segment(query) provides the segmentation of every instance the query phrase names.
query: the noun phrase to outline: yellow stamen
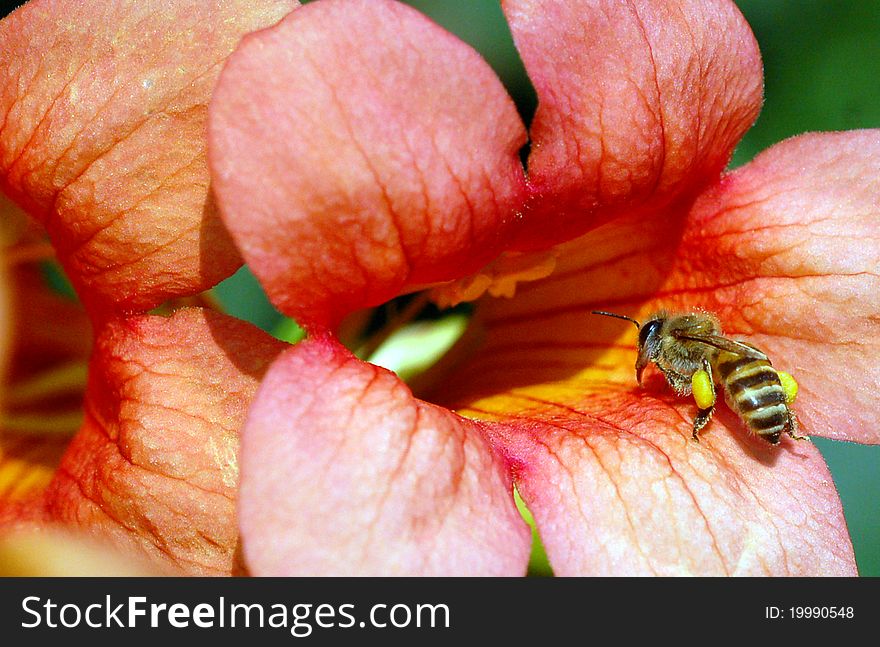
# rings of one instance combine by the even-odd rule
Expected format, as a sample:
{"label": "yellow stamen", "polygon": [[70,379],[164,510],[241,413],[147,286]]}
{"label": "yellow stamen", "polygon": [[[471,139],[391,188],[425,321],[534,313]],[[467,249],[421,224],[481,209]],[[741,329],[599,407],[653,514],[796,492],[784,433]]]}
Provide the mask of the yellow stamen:
{"label": "yellow stamen", "polygon": [[781,371],[777,371],[782,387],[784,391],[787,405],[795,401],[798,391],[798,385],[795,379],[788,373]]}
{"label": "yellow stamen", "polygon": [[705,409],[715,404],[715,395],[711,379],[707,372],[703,370],[697,370],[692,377],[692,392],[697,405],[701,409]]}
{"label": "yellow stamen", "polygon": [[476,273],[469,276],[433,287],[430,291],[430,299],[442,309],[454,306],[460,303],[474,301],[488,291],[490,296],[509,298],[513,297],[519,283],[534,281],[548,276],[555,270],[559,250],[552,249],[538,252],[505,252]]}

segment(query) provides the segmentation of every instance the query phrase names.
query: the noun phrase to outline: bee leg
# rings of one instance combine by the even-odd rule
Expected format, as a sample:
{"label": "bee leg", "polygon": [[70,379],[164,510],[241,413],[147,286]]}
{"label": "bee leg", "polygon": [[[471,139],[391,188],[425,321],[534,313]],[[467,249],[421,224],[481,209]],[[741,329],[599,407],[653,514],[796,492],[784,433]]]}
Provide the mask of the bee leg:
{"label": "bee leg", "polygon": [[713,405],[704,409],[699,409],[693,424],[693,432],[692,439],[697,442],[699,442],[698,434],[700,430],[706,426],[710,420],[714,412],[715,406]]}
{"label": "bee leg", "polygon": [[660,369],[666,379],[667,382],[677,395],[683,396],[687,396],[691,395],[691,382],[690,378],[669,369]]}
{"label": "bee leg", "polygon": [[797,419],[794,413],[790,409],[788,412],[788,419],[785,431],[792,439],[799,440],[809,440],[808,436],[802,436],[798,435],[798,431],[799,427]]}

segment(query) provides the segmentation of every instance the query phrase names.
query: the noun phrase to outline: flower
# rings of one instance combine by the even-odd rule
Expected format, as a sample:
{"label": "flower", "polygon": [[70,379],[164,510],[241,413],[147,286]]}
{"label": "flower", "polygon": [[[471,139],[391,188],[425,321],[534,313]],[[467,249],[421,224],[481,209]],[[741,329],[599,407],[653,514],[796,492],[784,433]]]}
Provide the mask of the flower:
{"label": "flower", "polygon": [[[758,112],[761,82],[759,55],[748,28],[731,3],[505,1],[510,27],[542,102],[532,127],[528,177],[518,159],[527,132],[498,81],[476,54],[415,12],[389,0],[325,0],[297,9],[275,26],[246,36],[216,78],[241,35],[275,24],[295,2],[80,3],[76,11],[56,0],[34,0],[0,23],[0,189],[44,226],[84,305],[94,333],[83,424],[49,484],[24,504],[0,499],[0,522],[7,526],[60,524],[151,560],[146,568],[191,573],[522,574],[528,559],[530,533],[513,504],[514,483],[533,512],[556,573],[855,573],[852,552],[836,494],[820,454],[806,442],[771,449],[746,435],[731,414],[720,412],[698,446],[688,440],[692,408],[654,383],[642,391],[633,384],[634,339],[618,322],[585,316],[593,307],[615,307],[640,318],[655,307],[707,307],[719,313],[728,331],[757,343],[802,382],[798,410],[807,432],[876,443],[876,418],[868,398],[876,390],[877,302],[877,132],[810,136],[782,144],[738,172],[721,176],[733,147]],[[515,299],[481,299],[474,324],[449,360],[431,374],[430,401],[416,398],[393,374],[357,359],[341,346],[333,330],[347,313],[429,285],[439,300],[509,293],[518,281]],[[196,307],[151,315],[154,307],[197,294],[233,272],[244,257],[276,305],[308,327],[309,338],[289,348],[233,318]],[[859,381],[840,393],[826,386],[847,384],[847,370],[859,370]],[[64,550],[91,550],[63,534]]]}
{"label": "flower", "polygon": [[[238,430],[261,374],[282,344],[244,322],[205,309],[181,309],[166,317],[149,313],[167,300],[195,295],[237,270],[241,260],[218,218],[209,193],[204,137],[207,103],[223,61],[243,34],[272,24],[292,8],[289,2],[89,2],[72,4],[53,0],[34,0],[0,22],[0,189],[44,227],[85,308],[94,331],[82,425],[47,486],[28,489],[26,499],[4,489],[0,495],[0,520],[6,529],[59,524],[113,543],[118,549],[148,558],[159,570],[200,574],[241,572],[235,514]],[[17,467],[30,477],[42,461],[18,450],[17,438],[6,429],[0,440],[0,468]],[[18,307],[26,327],[42,325],[58,337],[78,332],[56,307],[47,327],[45,310],[29,314]],[[24,304],[22,283],[16,280],[11,289]],[[24,368],[33,371],[32,356],[24,355]]]}
{"label": "flower", "polygon": [[[517,574],[525,571],[530,535],[514,509],[512,483],[531,509],[554,569],[558,574],[855,574],[855,563],[836,491],[822,457],[811,443],[786,440],[778,449],[748,435],[730,411],[720,411],[698,445],[690,441],[693,404],[672,396],[657,380],[640,390],[634,382],[635,339],[630,326],[588,314],[594,309],[615,309],[640,318],[657,309],[706,308],[718,314],[728,333],[758,345],[802,383],[797,412],[807,434],[877,443],[877,295],[880,135],[877,131],[808,135],[779,144],[737,172],[722,174],[734,146],[759,112],[762,81],[758,45],[732,2],[621,3],[508,0],[501,3],[539,99],[526,175],[518,162],[526,131],[496,77],[475,53],[414,11],[389,0],[324,0],[299,8],[273,28],[246,37],[224,68],[209,109],[209,163],[220,212],[239,249],[277,307],[305,324],[310,337],[274,360],[254,399],[242,435],[240,521],[245,559],[254,574]],[[453,362],[433,375],[432,404],[417,398],[394,375],[352,357],[331,333],[344,315],[412,289],[459,279],[469,295],[484,264],[501,254],[545,253],[552,247],[558,258],[552,275],[519,285],[514,299],[483,299]]]}

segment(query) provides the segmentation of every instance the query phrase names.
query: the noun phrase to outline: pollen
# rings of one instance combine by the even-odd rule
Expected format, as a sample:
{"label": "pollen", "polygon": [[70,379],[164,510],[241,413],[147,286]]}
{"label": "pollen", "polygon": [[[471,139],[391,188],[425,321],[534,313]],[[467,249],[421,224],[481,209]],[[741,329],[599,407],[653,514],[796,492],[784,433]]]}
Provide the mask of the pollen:
{"label": "pollen", "polygon": [[782,371],[777,371],[784,392],[787,404],[791,404],[795,401],[798,391],[798,385],[795,379],[789,374]]}
{"label": "pollen", "polygon": [[697,370],[692,377],[692,392],[697,405],[701,409],[705,409],[715,404],[715,395],[710,376],[705,370]]}

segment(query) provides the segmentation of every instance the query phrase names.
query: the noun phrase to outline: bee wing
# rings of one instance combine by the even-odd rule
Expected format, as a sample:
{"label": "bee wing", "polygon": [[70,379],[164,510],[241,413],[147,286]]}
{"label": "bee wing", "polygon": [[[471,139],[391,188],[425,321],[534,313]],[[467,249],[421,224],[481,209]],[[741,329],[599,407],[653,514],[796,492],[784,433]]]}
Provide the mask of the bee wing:
{"label": "bee wing", "polygon": [[768,360],[767,356],[761,351],[747,344],[740,342],[718,335],[706,333],[692,333],[680,331],[675,331],[671,334],[678,338],[698,342],[732,353],[748,358]]}

